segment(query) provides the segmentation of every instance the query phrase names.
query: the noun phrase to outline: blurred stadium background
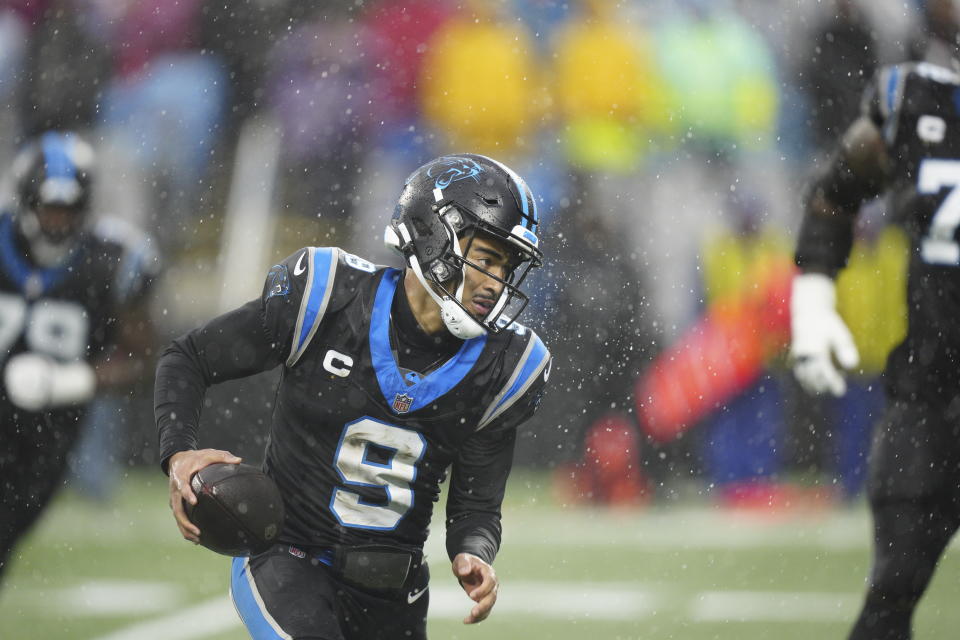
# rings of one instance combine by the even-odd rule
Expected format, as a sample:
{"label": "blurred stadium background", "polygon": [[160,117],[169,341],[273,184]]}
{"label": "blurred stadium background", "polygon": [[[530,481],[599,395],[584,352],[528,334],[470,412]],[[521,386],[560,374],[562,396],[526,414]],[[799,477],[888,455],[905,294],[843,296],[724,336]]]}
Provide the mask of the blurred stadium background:
{"label": "blurred stadium background", "polygon": [[[642,510],[573,506],[557,501],[544,475],[520,471],[512,479],[504,512],[504,545],[496,565],[503,584],[494,614],[477,628],[461,625],[470,603],[448,573],[440,524],[426,546],[432,565],[430,636],[436,638],[467,640],[476,638],[670,640],[843,638],[859,607],[864,576],[869,564],[869,518],[866,508],[825,509],[810,507],[779,512],[733,511],[700,500]],[[239,640],[246,637],[226,593],[230,560],[184,542],[169,521],[164,480],[151,470],[130,471],[110,506],[91,504],[70,491],[62,495],[32,536],[21,547],[0,600],[0,637],[7,639],[68,638],[107,640]],[[954,544],[918,610],[915,625],[916,638],[954,638],[960,619],[955,600],[960,557]]]}
{"label": "blurred stadium background", "polygon": [[[279,0],[0,0],[0,164],[5,168],[21,143],[48,128],[82,130],[101,151],[95,212],[123,217],[151,231],[166,266],[153,298],[154,319],[163,342],[211,316],[257,295],[269,266],[303,245],[337,245],[382,263],[394,262],[381,246],[382,229],[406,175],[429,157],[461,149],[489,154],[515,167],[539,196],[547,264],[523,322],[537,328],[556,356],[551,393],[520,439],[499,569],[506,586],[493,618],[475,630],[458,626],[466,604],[435,564],[433,637],[626,638],[841,637],[856,611],[869,557],[869,523],[861,498],[870,425],[883,403],[877,379],[888,350],[903,332],[904,241],[896,229],[884,226],[885,202],[871,203],[861,218],[854,257],[840,282],[840,307],[864,360],[842,401],[803,398],[784,366],[787,285],[804,181],[854,114],[861,90],[877,66],[914,57],[920,42],[918,1],[664,0],[364,0],[313,3]],[[0,638],[242,638],[225,598],[226,563],[180,541],[168,513],[151,412],[152,379],[98,402],[73,463],[69,486],[20,551],[0,597]],[[256,463],[266,436],[275,377],[268,374],[210,392],[202,444],[232,450]],[[947,637],[960,623],[951,595],[960,560],[951,552],[919,614],[918,637]]]}

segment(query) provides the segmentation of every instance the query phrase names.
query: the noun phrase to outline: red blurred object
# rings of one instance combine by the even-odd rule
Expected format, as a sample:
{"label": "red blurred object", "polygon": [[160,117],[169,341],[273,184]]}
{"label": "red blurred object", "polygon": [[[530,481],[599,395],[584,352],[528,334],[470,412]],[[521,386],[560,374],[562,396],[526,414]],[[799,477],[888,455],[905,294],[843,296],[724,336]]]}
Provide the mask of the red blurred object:
{"label": "red blurred object", "polygon": [[786,348],[790,333],[789,300],[791,284],[795,269],[790,263],[777,264],[758,286],[739,296],[718,302],[672,346],[658,356],[637,382],[635,394],[641,427],[653,438],[662,442],[672,440],[727,401],[749,387],[761,373],[768,358]]}
{"label": "red blurred object", "polygon": [[619,415],[609,415],[597,421],[589,428],[585,438],[584,457],[580,462],[562,467],[556,472],[555,485],[562,500],[566,502],[591,502],[622,506],[642,505],[649,499],[647,482],[639,467],[639,454],[640,438],[636,427],[624,417]]}
{"label": "red blurred object", "polygon": [[433,0],[383,0],[368,7],[363,18],[363,23],[370,37],[368,44],[371,58],[375,61],[371,70],[373,88],[381,115],[389,120],[411,120],[415,118],[419,108],[417,96],[417,83],[427,45],[434,32],[447,21],[454,11],[449,2]]}
{"label": "red blurred object", "polygon": [[721,490],[719,497],[720,502],[724,507],[740,511],[774,514],[801,511],[822,511],[830,508],[840,502],[836,490],[830,487],[808,487],[762,479],[724,485]]}
{"label": "red blurred object", "polygon": [[126,5],[116,29],[116,41],[114,45],[117,75],[125,78],[135,76],[149,67],[150,62],[162,54],[194,50],[197,41],[202,0],[135,0]]}

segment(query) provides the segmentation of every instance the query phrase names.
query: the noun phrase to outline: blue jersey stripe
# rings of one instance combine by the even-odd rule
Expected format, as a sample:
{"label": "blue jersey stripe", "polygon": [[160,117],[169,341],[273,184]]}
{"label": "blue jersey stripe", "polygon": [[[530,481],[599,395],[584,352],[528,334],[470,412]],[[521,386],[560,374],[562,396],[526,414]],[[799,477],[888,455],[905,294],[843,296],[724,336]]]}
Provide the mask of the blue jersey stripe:
{"label": "blue jersey stripe", "polygon": [[236,609],[253,640],[290,640],[291,636],[283,631],[276,623],[265,609],[256,591],[249,572],[249,558],[233,558],[231,573],[231,595]]}
{"label": "blue jersey stripe", "polygon": [[149,253],[149,246],[144,242],[135,249],[127,252],[124,256],[121,268],[118,271],[116,290],[114,293],[115,299],[122,301],[126,301],[135,284],[144,272],[144,263]]}
{"label": "blue jersey stripe", "polygon": [[893,113],[895,104],[895,99],[897,91],[897,86],[899,78],[899,70],[897,67],[893,67],[889,74],[886,93],[886,103],[888,115]]}
{"label": "blue jersey stripe", "polygon": [[516,401],[520,399],[549,361],[549,352],[544,344],[536,334],[532,334],[528,345],[511,378],[507,383],[509,387],[495,400],[495,404],[488,409],[481,421],[478,428],[482,428],[511,407]]}
{"label": "blue jersey stripe", "polygon": [[316,332],[323,318],[333,290],[333,282],[336,271],[337,248],[309,248],[311,277],[301,305],[297,326],[296,341],[287,362],[287,366],[292,366],[307,348],[311,339]]}
{"label": "blue jersey stripe", "polygon": [[535,342],[521,370],[520,374],[507,392],[494,409],[494,413],[507,402],[514,398],[520,391],[526,387],[535,373],[541,366],[547,354],[547,350],[544,344],[539,337],[534,334],[531,339]]}
{"label": "blue jersey stripe", "polygon": [[0,267],[9,278],[14,282],[21,293],[25,293],[32,275],[40,284],[39,291],[30,291],[31,295],[41,295],[49,291],[64,279],[71,271],[81,252],[77,250],[78,245],[74,246],[70,253],[59,266],[42,269],[36,269],[24,258],[15,243],[14,221],[12,215],[3,213],[0,217]]}
{"label": "blue jersey stripe", "polygon": [[371,316],[369,339],[371,358],[383,396],[388,406],[392,407],[397,395],[405,395],[413,399],[408,411],[415,411],[432,403],[460,383],[473,367],[484,349],[487,339],[487,334],[465,341],[456,355],[439,368],[421,378],[419,382],[408,387],[401,374],[389,343],[389,330],[390,314],[393,298],[397,290],[400,272],[395,269],[387,269],[379,283]]}

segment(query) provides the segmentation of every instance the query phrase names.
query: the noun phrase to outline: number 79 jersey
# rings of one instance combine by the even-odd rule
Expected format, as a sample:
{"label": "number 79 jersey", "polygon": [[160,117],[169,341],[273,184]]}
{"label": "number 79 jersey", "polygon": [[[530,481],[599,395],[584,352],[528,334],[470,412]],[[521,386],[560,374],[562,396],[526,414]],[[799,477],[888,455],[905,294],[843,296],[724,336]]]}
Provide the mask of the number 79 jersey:
{"label": "number 79 jersey", "polygon": [[262,296],[264,326],[284,363],[269,444],[266,451],[265,468],[281,489],[286,505],[285,541],[310,547],[376,542],[419,547],[424,542],[441,481],[453,465],[447,512],[489,511],[498,517],[504,482],[509,471],[516,426],[533,415],[548,375],[549,353],[537,335],[522,326],[464,341],[458,352],[433,372],[411,378],[398,367],[390,343],[391,306],[395,295],[403,295],[401,271],[375,266],[337,248],[303,248],[270,271]]}
{"label": "number 79 jersey", "polygon": [[907,63],[883,68],[868,88],[864,103],[866,113],[881,131],[891,160],[889,203],[893,219],[902,224],[910,236],[912,248],[908,278],[908,335],[891,355],[887,366],[888,383],[896,394],[907,396],[919,395],[936,402],[948,399],[960,391],[960,324],[956,320],[960,315],[960,75],[949,69],[928,63]]}
{"label": "number 79 jersey", "polygon": [[1,369],[10,357],[22,352],[31,351],[62,361],[96,359],[110,347],[121,310],[140,298],[149,287],[158,263],[146,238],[121,221],[105,220],[79,238],[76,247],[60,266],[41,269],[32,264],[18,247],[13,216],[3,212],[0,216],[0,364]]}

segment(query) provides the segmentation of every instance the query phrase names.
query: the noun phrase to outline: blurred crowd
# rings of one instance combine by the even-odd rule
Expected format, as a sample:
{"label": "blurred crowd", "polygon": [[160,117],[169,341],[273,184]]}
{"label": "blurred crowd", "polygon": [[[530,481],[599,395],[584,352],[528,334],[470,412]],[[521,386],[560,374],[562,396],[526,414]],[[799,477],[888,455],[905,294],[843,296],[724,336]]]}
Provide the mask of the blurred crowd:
{"label": "blurred crowd", "polygon": [[[856,496],[862,485],[868,425],[878,409],[877,376],[898,329],[876,318],[902,317],[902,295],[870,273],[903,273],[903,238],[883,226],[884,204],[875,202],[860,229],[854,260],[840,282],[842,307],[864,357],[860,379],[843,401],[802,400],[782,365],[785,340],[774,327],[785,312],[781,275],[789,276],[804,181],[857,111],[860,92],[880,65],[910,58],[920,35],[916,8],[897,0],[798,2],[783,0],[356,0],[352,3],[257,0],[0,0],[0,157],[5,167],[21,143],[49,129],[81,130],[100,150],[96,210],[126,217],[154,235],[168,268],[154,308],[165,338],[211,315],[207,302],[227,286],[219,270],[233,199],[246,197],[238,167],[252,167],[253,184],[270,185],[261,217],[270,217],[265,253],[273,263],[299,246],[335,244],[379,262],[393,262],[380,240],[405,175],[431,157],[460,150],[492,155],[521,173],[541,200],[542,244],[548,264],[531,284],[534,303],[522,321],[538,329],[556,357],[550,395],[518,445],[517,464],[552,467],[563,499],[634,503],[682,495],[687,484],[715,489],[723,500],[774,502],[785,478],[814,474],[836,495]],[[707,379],[687,394],[716,399],[698,410],[696,398],[678,397],[681,419],[658,431],[648,416],[644,389],[664,387],[659,399],[686,380],[727,375],[721,391]],[[117,459],[150,463],[153,432],[149,412],[122,424],[126,437],[107,436],[80,456],[96,457],[106,442],[126,441]],[[750,328],[735,344],[753,354],[725,374],[704,365],[710,336],[730,334],[730,327]],[[245,430],[263,433],[270,397],[246,415],[247,425],[210,429],[211,437],[238,438]],[[660,365],[680,352],[698,354],[688,371]],[[736,360],[740,354],[721,348],[709,358]],[[767,325],[742,320],[770,316]],[[108,404],[106,416],[124,413]]]}

